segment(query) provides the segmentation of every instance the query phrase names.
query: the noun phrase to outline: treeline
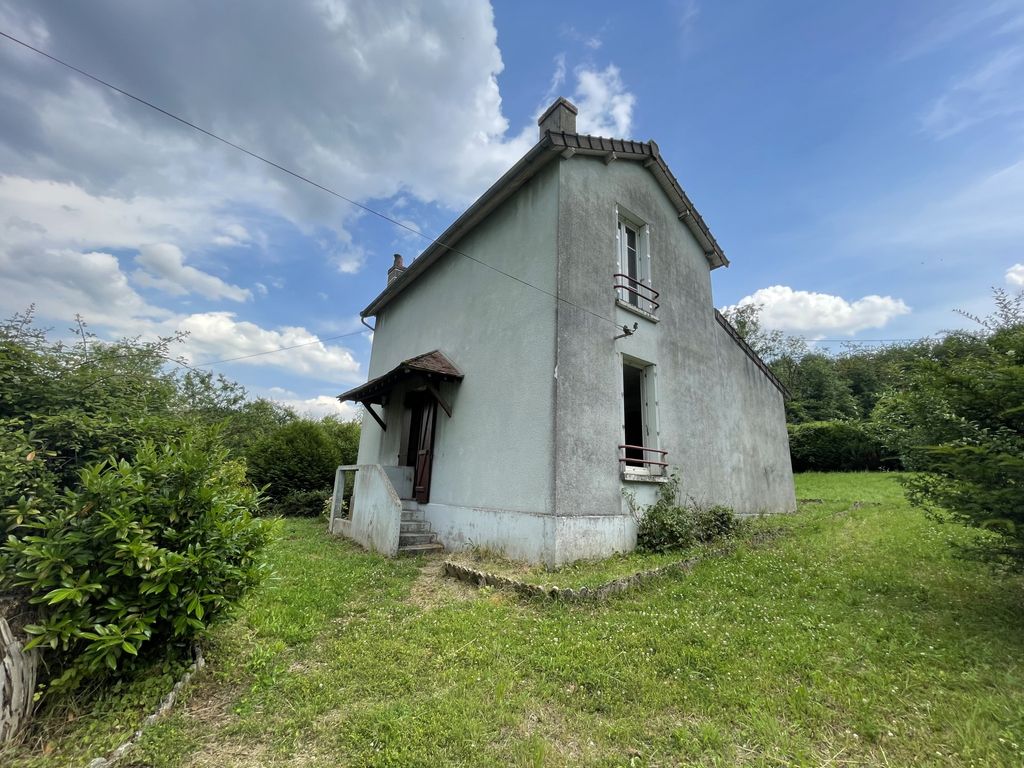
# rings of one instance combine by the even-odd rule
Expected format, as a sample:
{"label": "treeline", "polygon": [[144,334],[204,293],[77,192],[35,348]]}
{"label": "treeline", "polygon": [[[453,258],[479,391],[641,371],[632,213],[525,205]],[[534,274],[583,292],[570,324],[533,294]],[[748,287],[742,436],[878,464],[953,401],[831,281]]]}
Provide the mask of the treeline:
{"label": "treeline", "polygon": [[976,324],[975,330],[950,332],[941,339],[869,348],[852,344],[833,356],[811,350],[804,340],[765,330],[760,323],[758,306],[744,306],[731,313],[731,320],[752,347],[766,360],[791,393],[786,408],[794,470],[904,469],[912,472],[905,481],[910,500],[933,515],[983,529],[988,534],[979,550],[987,557],[1017,567],[1024,565],[1024,291],[1013,295],[996,288],[993,313],[986,317],[967,316]]}
{"label": "treeline", "polygon": [[336,465],[354,462],[359,438],[359,423],[305,419],[267,399],[248,400],[245,389],[221,376],[189,368],[171,356],[180,335],[149,342],[134,339],[102,343],[79,321],[73,343],[55,342],[34,325],[30,312],[0,324],[0,597],[8,619],[21,628],[45,656],[44,694],[75,691],[84,681],[122,674],[142,661],[179,656],[266,574],[262,551],[274,533],[273,514],[320,514],[330,493]]}

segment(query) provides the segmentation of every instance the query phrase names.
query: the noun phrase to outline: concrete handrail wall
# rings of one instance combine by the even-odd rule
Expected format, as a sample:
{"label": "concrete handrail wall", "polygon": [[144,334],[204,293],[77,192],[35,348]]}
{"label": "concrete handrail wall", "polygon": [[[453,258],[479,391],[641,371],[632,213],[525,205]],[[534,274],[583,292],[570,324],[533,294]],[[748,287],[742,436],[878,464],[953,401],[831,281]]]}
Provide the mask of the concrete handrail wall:
{"label": "concrete handrail wall", "polygon": [[[398,492],[392,482],[387,470],[401,469],[372,464],[342,466],[337,469],[329,529],[331,533],[347,536],[367,548],[389,556],[397,555],[401,525],[402,503]],[[355,478],[348,519],[342,518],[339,513],[344,491],[344,479],[347,472],[354,472]],[[400,473],[397,478],[405,477]]]}

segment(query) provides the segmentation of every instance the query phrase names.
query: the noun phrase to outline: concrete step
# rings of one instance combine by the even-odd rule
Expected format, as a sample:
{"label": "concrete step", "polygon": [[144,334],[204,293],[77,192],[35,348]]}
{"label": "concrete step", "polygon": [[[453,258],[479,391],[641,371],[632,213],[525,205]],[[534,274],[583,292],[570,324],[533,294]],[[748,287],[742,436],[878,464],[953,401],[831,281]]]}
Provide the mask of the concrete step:
{"label": "concrete step", "polygon": [[401,499],[402,509],[409,511],[415,511],[419,509],[419,505],[417,501],[413,499]]}
{"label": "concrete step", "polygon": [[409,511],[403,510],[401,514],[401,522],[421,522],[424,520],[424,516],[423,512],[419,510]]}
{"label": "concrete step", "polygon": [[419,555],[439,553],[444,552],[444,546],[438,542],[432,543],[400,546],[398,550],[398,555]]}
{"label": "concrete step", "polygon": [[400,528],[401,535],[402,534],[430,532],[431,528],[429,523],[423,520],[403,521]]}
{"label": "concrete step", "polygon": [[399,547],[401,548],[410,545],[417,545],[434,543],[436,540],[436,534],[432,532],[428,531],[426,532],[410,533],[400,532]]}

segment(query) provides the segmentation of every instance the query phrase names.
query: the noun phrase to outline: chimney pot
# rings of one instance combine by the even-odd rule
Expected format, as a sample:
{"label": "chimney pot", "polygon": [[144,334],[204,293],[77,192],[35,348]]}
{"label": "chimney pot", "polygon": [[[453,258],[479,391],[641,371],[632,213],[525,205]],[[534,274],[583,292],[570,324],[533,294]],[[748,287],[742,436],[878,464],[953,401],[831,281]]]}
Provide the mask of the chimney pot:
{"label": "chimney pot", "polygon": [[389,269],[387,273],[387,283],[389,285],[403,273],[406,271],[402,255],[396,253],[394,256],[394,260],[393,264]]}
{"label": "chimney pot", "polygon": [[577,107],[563,97],[559,97],[541,116],[538,120],[540,137],[542,140],[547,132],[576,133],[576,120],[578,112]]}

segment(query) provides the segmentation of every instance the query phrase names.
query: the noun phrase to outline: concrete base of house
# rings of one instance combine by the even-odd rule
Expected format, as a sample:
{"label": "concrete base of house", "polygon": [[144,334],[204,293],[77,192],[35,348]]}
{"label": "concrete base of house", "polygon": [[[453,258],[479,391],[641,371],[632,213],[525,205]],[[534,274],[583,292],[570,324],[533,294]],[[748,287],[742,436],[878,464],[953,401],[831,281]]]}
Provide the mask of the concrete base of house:
{"label": "concrete base of house", "polygon": [[513,559],[558,566],[578,560],[605,557],[618,552],[634,550],[636,539],[636,524],[631,515],[581,515],[563,516],[550,514],[430,503],[421,507],[432,528],[448,551],[457,551],[478,547],[491,549]]}

